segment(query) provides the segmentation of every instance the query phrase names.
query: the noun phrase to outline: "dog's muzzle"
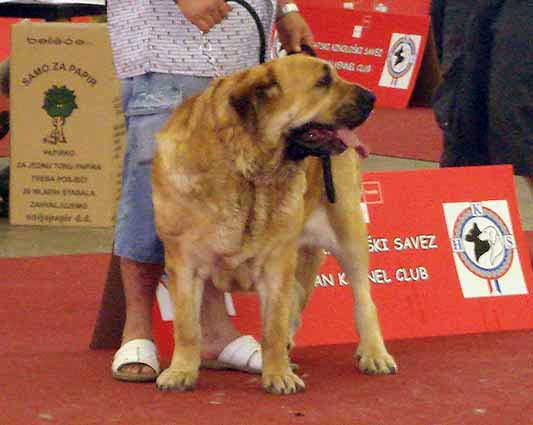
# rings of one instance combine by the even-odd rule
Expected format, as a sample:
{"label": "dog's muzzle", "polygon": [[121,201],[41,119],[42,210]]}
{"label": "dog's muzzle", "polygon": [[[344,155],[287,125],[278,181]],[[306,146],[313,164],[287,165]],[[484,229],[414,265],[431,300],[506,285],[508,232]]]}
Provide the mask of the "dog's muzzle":
{"label": "dog's muzzle", "polygon": [[312,122],[292,130],[287,137],[287,155],[290,160],[301,160],[308,156],[316,156],[320,157],[326,155],[336,155],[345,151],[348,147],[337,134],[337,130],[332,126]]}
{"label": "dog's muzzle", "polygon": [[375,95],[370,91],[361,88],[356,99],[353,103],[342,105],[336,112],[336,121],[339,127],[346,127],[349,129],[353,129],[363,123],[368,117],[373,110],[376,99]]}
{"label": "dog's muzzle", "polygon": [[369,155],[367,150],[354,133],[353,129],[362,124],[368,117],[373,109],[376,98],[373,93],[360,87],[356,99],[353,103],[341,106],[336,112],[335,125],[317,123],[311,122],[292,130],[287,137],[287,157],[292,160],[301,160],[308,156],[313,156],[322,157],[326,155],[337,155],[343,152],[349,147],[354,148],[361,157],[365,158]]}
{"label": "dog's muzzle", "polygon": [[309,156],[319,157],[322,163],[324,183],[328,200],[333,204],[336,200],[336,195],[331,166],[331,155],[337,155],[345,151],[349,147],[353,147],[360,156],[364,158],[368,157],[368,151],[352,130],[366,120],[373,108],[376,99],[373,93],[361,88],[355,102],[338,108],[334,125],[311,122],[292,130],[286,139],[286,157],[290,160],[299,161]]}

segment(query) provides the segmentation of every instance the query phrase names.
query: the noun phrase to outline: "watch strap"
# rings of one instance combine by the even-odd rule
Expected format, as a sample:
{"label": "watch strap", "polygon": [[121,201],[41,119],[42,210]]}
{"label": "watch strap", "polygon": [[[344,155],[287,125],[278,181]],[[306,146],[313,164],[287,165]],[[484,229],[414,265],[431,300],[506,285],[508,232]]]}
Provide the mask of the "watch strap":
{"label": "watch strap", "polygon": [[276,14],[276,20],[278,20],[282,18],[290,13],[296,12],[300,12],[298,6],[294,3],[287,3],[285,4],[277,7]]}

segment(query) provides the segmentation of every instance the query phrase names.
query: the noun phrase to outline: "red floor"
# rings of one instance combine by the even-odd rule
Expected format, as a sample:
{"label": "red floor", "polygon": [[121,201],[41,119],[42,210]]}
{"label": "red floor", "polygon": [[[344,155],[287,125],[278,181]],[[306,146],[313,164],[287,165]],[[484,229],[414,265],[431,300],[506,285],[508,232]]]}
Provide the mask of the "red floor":
{"label": "red floor", "polygon": [[355,371],[351,357],[354,347],[347,345],[297,348],[293,356],[308,387],[306,392],[288,397],[269,396],[260,391],[258,377],[241,373],[202,371],[197,391],[185,393],[161,393],[151,384],[125,384],[112,380],[109,369],[113,351],[90,351],[88,347],[107,269],[108,255],[86,255],[40,258],[0,259],[0,297],[2,304],[0,323],[2,367],[0,371],[0,424],[23,425],[54,423],[67,425],[114,424],[134,425],[209,424],[222,425],[277,424],[403,425],[530,425],[533,414],[533,331],[527,331],[389,342],[389,348],[400,364],[400,374],[386,377],[367,377]]}
{"label": "red floor", "polygon": [[376,109],[372,115],[357,131],[362,140],[368,145],[372,154],[438,162],[442,151],[442,133],[436,122],[431,108],[415,107],[404,109],[388,109],[382,108]]}

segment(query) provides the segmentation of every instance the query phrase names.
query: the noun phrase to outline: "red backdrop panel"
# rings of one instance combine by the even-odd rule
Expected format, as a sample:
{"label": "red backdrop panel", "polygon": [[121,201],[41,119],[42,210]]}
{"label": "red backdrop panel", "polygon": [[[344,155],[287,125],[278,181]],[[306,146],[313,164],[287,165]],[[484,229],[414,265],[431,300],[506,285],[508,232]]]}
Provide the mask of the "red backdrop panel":
{"label": "red backdrop panel", "polygon": [[[9,56],[10,48],[10,34],[11,24],[19,21],[21,19],[11,18],[0,18],[0,61],[4,60]],[[9,133],[0,140],[0,157],[5,157],[9,156]],[[8,99],[0,94],[0,112],[8,110]]]}
{"label": "red backdrop panel", "polygon": [[[369,275],[385,339],[395,339],[486,332],[517,329],[533,329],[533,301],[529,295],[533,290],[533,273],[524,235],[521,229],[511,166],[483,167],[368,173],[364,175],[364,199],[368,213],[369,248],[371,261]],[[334,258],[328,256],[317,279],[315,291],[304,314],[303,325],[296,338],[297,345],[315,345],[353,342],[358,339],[353,329],[351,289]],[[261,335],[257,295],[235,293],[233,298],[237,313],[233,321],[244,332]],[[156,337],[165,352],[169,352],[171,344],[171,322],[162,322],[156,311]],[[473,250],[474,244],[467,241],[469,233],[477,226],[481,232],[477,238],[491,243],[477,262]],[[467,231],[462,234],[456,231],[462,228]],[[463,239],[463,252],[458,240]],[[486,263],[492,256],[493,264]],[[501,249],[496,248],[499,240]]]}
{"label": "red backdrop panel", "polygon": [[377,96],[377,106],[403,108],[407,106],[416,83],[428,37],[430,18],[425,15],[407,15],[350,10],[326,6],[303,5],[302,12],[312,29],[315,37],[317,55],[333,64],[343,78],[362,85],[372,90]]}
{"label": "red backdrop panel", "polygon": [[[376,11],[375,10],[391,13],[410,15],[429,15],[431,0],[327,0],[328,7],[335,8],[346,8],[356,10]],[[323,0],[298,0],[299,5],[316,7],[323,6],[326,2]]]}

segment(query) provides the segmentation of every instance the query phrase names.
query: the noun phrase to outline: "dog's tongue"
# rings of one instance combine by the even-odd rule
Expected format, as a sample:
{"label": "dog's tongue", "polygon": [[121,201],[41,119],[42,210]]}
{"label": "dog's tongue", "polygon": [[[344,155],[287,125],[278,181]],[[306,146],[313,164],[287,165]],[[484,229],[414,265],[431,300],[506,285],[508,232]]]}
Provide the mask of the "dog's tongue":
{"label": "dog's tongue", "polygon": [[346,146],[354,148],[359,155],[363,158],[367,158],[369,154],[369,150],[367,148],[360,140],[357,136],[354,131],[347,128],[343,128],[336,130],[337,135],[342,141]]}

